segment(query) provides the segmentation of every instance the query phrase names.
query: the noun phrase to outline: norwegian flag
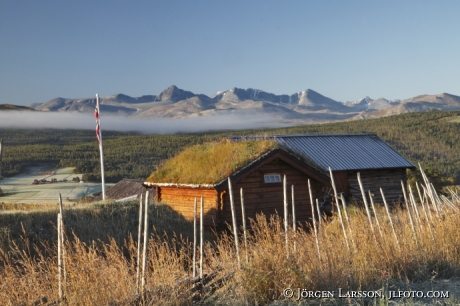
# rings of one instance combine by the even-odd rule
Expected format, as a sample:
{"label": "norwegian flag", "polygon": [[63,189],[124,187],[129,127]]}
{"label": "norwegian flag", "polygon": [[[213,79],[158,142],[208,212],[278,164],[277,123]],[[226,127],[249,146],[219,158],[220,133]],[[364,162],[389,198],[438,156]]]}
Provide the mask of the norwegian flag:
{"label": "norwegian flag", "polygon": [[100,129],[99,112],[99,102],[97,98],[96,107],[94,113],[94,115],[96,119],[96,137],[99,143],[100,141]]}
{"label": "norwegian flag", "polygon": [[103,200],[105,200],[105,185],[104,166],[103,156],[102,139],[100,127],[100,120],[99,115],[100,117],[99,110],[100,112],[99,103],[99,96],[100,95],[96,94],[96,107],[94,113],[94,114],[96,121],[96,137],[98,141],[99,145],[100,152],[101,166],[102,196]]}
{"label": "norwegian flag", "polygon": [[98,141],[99,143],[100,141],[100,127],[98,122],[96,125],[96,137]]}

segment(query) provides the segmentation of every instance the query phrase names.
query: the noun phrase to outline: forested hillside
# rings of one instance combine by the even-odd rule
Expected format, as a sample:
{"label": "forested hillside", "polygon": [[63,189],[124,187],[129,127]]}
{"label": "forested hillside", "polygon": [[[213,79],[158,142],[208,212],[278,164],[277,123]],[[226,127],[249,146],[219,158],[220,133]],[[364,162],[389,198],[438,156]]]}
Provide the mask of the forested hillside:
{"label": "forested hillside", "polygon": [[[139,133],[103,132],[106,181],[115,182],[122,178],[145,179],[162,162],[178,153],[185,147],[207,141],[216,140],[229,135],[274,134],[297,133],[349,133],[372,132],[377,134],[415,164],[420,162],[423,167],[439,173],[451,182],[460,183],[460,130],[459,111],[451,112],[432,111],[423,113],[409,113],[390,117],[316,125],[311,125],[277,129],[252,130],[197,134],[145,135]],[[79,173],[85,173],[84,179],[92,181],[100,181],[100,166],[98,145],[93,130],[22,130],[0,129],[0,138],[4,139],[4,156],[3,175],[8,176],[20,173],[25,167],[47,162],[55,166],[76,166]]]}
{"label": "forested hillside", "polygon": [[282,133],[349,133],[370,132],[375,133],[383,139],[404,156],[418,166],[419,161],[424,169],[426,169],[434,175],[440,174],[452,183],[460,184],[460,128],[459,111],[444,112],[442,111],[428,111],[430,112],[410,113],[375,119],[351,121],[338,123],[319,125],[312,125],[278,130]]}

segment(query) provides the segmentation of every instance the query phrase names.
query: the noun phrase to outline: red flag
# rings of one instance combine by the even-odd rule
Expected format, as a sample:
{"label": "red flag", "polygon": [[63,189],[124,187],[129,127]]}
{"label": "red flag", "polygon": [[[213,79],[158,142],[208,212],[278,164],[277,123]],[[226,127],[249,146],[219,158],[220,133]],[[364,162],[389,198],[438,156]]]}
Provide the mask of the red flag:
{"label": "red flag", "polygon": [[99,143],[100,141],[100,132],[99,123],[97,123],[96,128],[96,136]]}
{"label": "red flag", "polygon": [[100,141],[100,134],[99,117],[99,104],[97,99],[96,101],[96,107],[94,113],[94,115],[96,119],[96,136],[99,143]]}

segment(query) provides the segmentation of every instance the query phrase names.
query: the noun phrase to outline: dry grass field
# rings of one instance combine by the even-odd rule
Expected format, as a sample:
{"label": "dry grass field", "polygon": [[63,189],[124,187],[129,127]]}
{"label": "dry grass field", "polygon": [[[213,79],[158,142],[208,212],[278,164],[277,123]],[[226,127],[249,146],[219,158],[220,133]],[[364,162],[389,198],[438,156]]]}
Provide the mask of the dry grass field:
{"label": "dry grass field", "polygon": [[[310,224],[300,224],[296,232],[290,228],[286,237],[282,217],[276,216],[267,219],[261,216],[256,220],[252,220],[246,247],[241,234],[238,255],[232,236],[226,233],[215,235],[208,233],[204,247],[203,268],[205,276],[201,285],[192,276],[193,226],[165,205],[154,204],[149,207],[150,229],[146,267],[146,278],[143,294],[137,294],[137,249],[138,203],[108,203],[77,207],[66,207],[63,220],[65,231],[65,278],[62,283],[63,305],[302,305],[310,304],[325,305],[459,305],[460,291],[456,280],[460,275],[460,237],[459,224],[460,199],[454,191],[449,198],[428,192],[421,199],[408,193],[408,202],[387,212],[382,202],[369,210],[351,205],[329,219],[316,224],[316,229]],[[5,305],[48,305],[59,300],[56,220],[57,206],[46,211],[29,213],[21,212],[0,215],[0,301]],[[413,297],[394,296],[399,290],[412,290]],[[360,292],[372,297],[354,296],[352,292]],[[431,295],[438,296],[425,298],[414,294]],[[306,298],[301,294],[314,295]]]}

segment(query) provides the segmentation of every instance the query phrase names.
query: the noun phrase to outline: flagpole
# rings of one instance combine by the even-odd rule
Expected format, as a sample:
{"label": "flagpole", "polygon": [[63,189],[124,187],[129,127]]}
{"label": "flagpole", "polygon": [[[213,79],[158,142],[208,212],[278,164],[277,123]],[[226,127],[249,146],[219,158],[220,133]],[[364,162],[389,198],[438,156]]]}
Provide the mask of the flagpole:
{"label": "flagpole", "polygon": [[99,102],[99,96],[100,95],[96,94],[96,107],[98,115],[96,119],[97,123],[97,125],[99,128],[97,132],[98,132],[99,147],[100,151],[101,169],[102,192],[102,197],[104,201],[105,199],[105,178],[104,171],[103,152],[102,139],[102,135],[100,127],[100,121],[99,117],[100,113]]}

